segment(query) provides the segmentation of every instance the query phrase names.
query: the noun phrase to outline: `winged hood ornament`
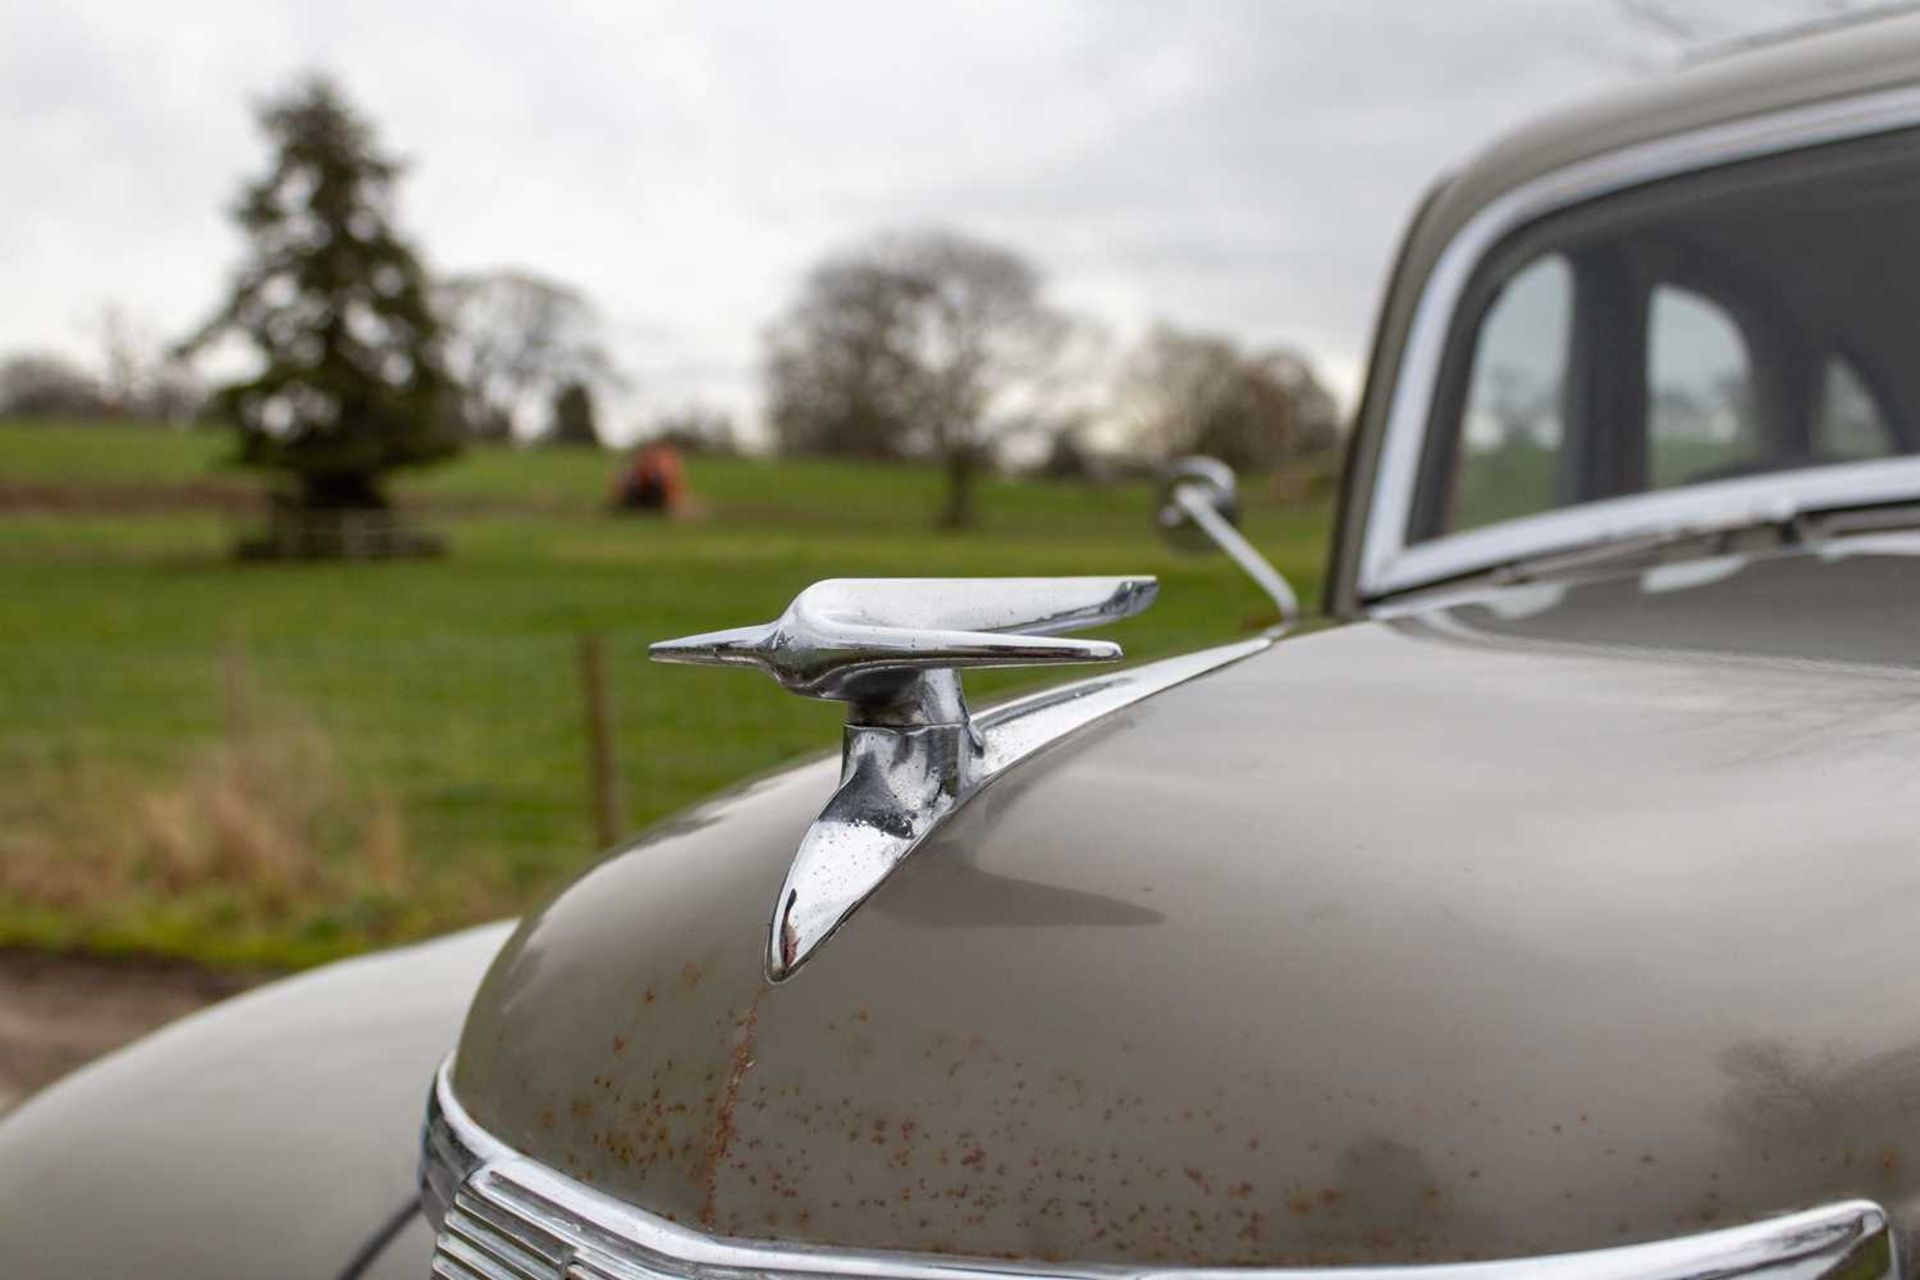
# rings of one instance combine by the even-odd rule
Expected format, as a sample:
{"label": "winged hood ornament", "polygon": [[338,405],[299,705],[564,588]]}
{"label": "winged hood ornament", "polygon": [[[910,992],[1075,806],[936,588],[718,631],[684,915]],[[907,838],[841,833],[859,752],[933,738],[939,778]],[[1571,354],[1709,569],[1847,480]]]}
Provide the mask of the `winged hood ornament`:
{"label": "winged hood ornament", "polygon": [[655,643],[649,652],[656,661],[757,668],[793,693],[848,703],[840,784],[802,840],[773,911],[765,968],[774,983],[790,978],[944,819],[1009,765],[1120,706],[1266,646],[1268,638],[1189,655],[1101,681],[1082,682],[1022,699],[977,716],[967,708],[958,674],[964,668],[1111,662],[1123,657],[1120,646],[1109,641],[1061,638],[1063,633],[1113,622],[1142,612],[1155,598],[1158,583],[1150,576],[982,579],[832,579],[809,586],[773,622]]}

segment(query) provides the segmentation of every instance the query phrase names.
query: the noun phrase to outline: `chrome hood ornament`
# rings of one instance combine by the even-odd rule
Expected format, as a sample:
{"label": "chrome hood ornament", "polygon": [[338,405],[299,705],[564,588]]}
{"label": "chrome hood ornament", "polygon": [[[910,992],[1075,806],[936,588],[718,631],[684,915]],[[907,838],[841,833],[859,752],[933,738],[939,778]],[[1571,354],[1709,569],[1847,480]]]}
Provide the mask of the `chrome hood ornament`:
{"label": "chrome hood ornament", "polygon": [[793,693],[848,703],[840,785],[804,836],[775,906],[765,962],[774,982],[789,978],[943,820],[1007,766],[1122,705],[1265,646],[1265,639],[1186,656],[1114,677],[1042,692],[975,717],[965,705],[959,669],[1115,661],[1123,651],[1110,641],[1058,638],[1061,633],[1117,621],[1146,609],[1158,590],[1153,577],[1132,576],[1018,579],[843,579],[822,581],[804,590],[775,622],[656,643],[649,652],[658,661],[759,668]]}

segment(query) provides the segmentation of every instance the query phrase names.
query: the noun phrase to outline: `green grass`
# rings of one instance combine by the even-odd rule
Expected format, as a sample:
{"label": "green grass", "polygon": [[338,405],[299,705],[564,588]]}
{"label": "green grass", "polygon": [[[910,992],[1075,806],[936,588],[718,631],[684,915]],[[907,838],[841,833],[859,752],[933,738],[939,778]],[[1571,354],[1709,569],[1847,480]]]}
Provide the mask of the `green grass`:
{"label": "green grass", "polygon": [[[607,637],[629,825],[639,827],[733,781],[836,742],[838,709],[784,695],[756,676],[649,665],[648,640],[773,617],[797,591],[818,577],[1156,572],[1164,584],[1158,606],[1111,632],[1141,658],[1220,641],[1270,620],[1270,608],[1223,558],[1177,558],[1152,536],[1147,489],[994,480],[981,493],[982,530],[950,536],[929,529],[940,482],[928,469],[805,462],[693,461],[689,476],[705,514],[679,524],[607,517],[599,509],[613,463],[608,456],[487,450],[403,483],[404,494],[424,500],[454,549],[445,561],[349,565],[238,565],[227,556],[232,529],[219,515],[0,514],[0,860],[2,942],[166,951],[214,961],[297,965],[525,906],[584,866],[592,856],[576,651],[581,634]],[[0,482],[132,486],[205,480],[224,452],[218,438],[139,428],[0,426]],[[1317,595],[1329,513],[1324,503],[1277,506],[1253,495],[1248,531],[1310,600]],[[250,834],[248,813],[293,809],[302,864],[282,866],[274,839]],[[62,863],[108,845],[125,850],[98,871],[61,879]],[[399,871],[374,832],[389,809],[403,835]],[[1003,673],[968,680],[981,700],[1023,682]],[[310,737],[324,746],[324,770],[290,747]],[[224,797],[236,788],[253,808],[234,818]]]}
{"label": "green grass", "polygon": [[220,475],[220,463],[233,451],[229,438],[208,431],[114,424],[0,424],[0,480],[8,483],[165,484],[205,480]]}

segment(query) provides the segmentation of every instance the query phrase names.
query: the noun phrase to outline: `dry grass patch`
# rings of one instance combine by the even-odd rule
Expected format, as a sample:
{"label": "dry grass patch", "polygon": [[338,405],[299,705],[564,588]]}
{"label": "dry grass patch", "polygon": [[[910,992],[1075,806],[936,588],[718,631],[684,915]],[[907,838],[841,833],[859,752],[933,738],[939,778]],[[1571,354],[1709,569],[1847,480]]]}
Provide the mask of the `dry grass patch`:
{"label": "dry grass patch", "polygon": [[195,954],[238,963],[288,959],[287,938],[296,939],[295,958],[312,961],[504,913],[509,887],[472,866],[457,878],[426,874],[410,854],[405,814],[389,791],[354,779],[319,722],[286,700],[264,697],[242,661],[235,660],[226,673],[225,733],[190,750],[177,773],[160,779],[106,759],[43,767],[0,787],[0,939],[98,948],[173,951],[190,934]]}

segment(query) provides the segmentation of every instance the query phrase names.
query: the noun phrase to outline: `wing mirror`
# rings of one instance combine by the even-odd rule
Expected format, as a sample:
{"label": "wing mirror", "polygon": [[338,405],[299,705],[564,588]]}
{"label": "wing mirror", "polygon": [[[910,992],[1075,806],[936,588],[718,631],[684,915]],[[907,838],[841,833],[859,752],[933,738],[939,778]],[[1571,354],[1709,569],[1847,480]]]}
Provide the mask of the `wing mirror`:
{"label": "wing mirror", "polygon": [[1285,578],[1239,531],[1239,504],[1236,480],[1232,469],[1215,458],[1196,456],[1176,459],[1161,472],[1158,495],[1157,525],[1172,546],[1183,551],[1223,550],[1275,602],[1283,625],[1292,625],[1300,615],[1297,595]]}

